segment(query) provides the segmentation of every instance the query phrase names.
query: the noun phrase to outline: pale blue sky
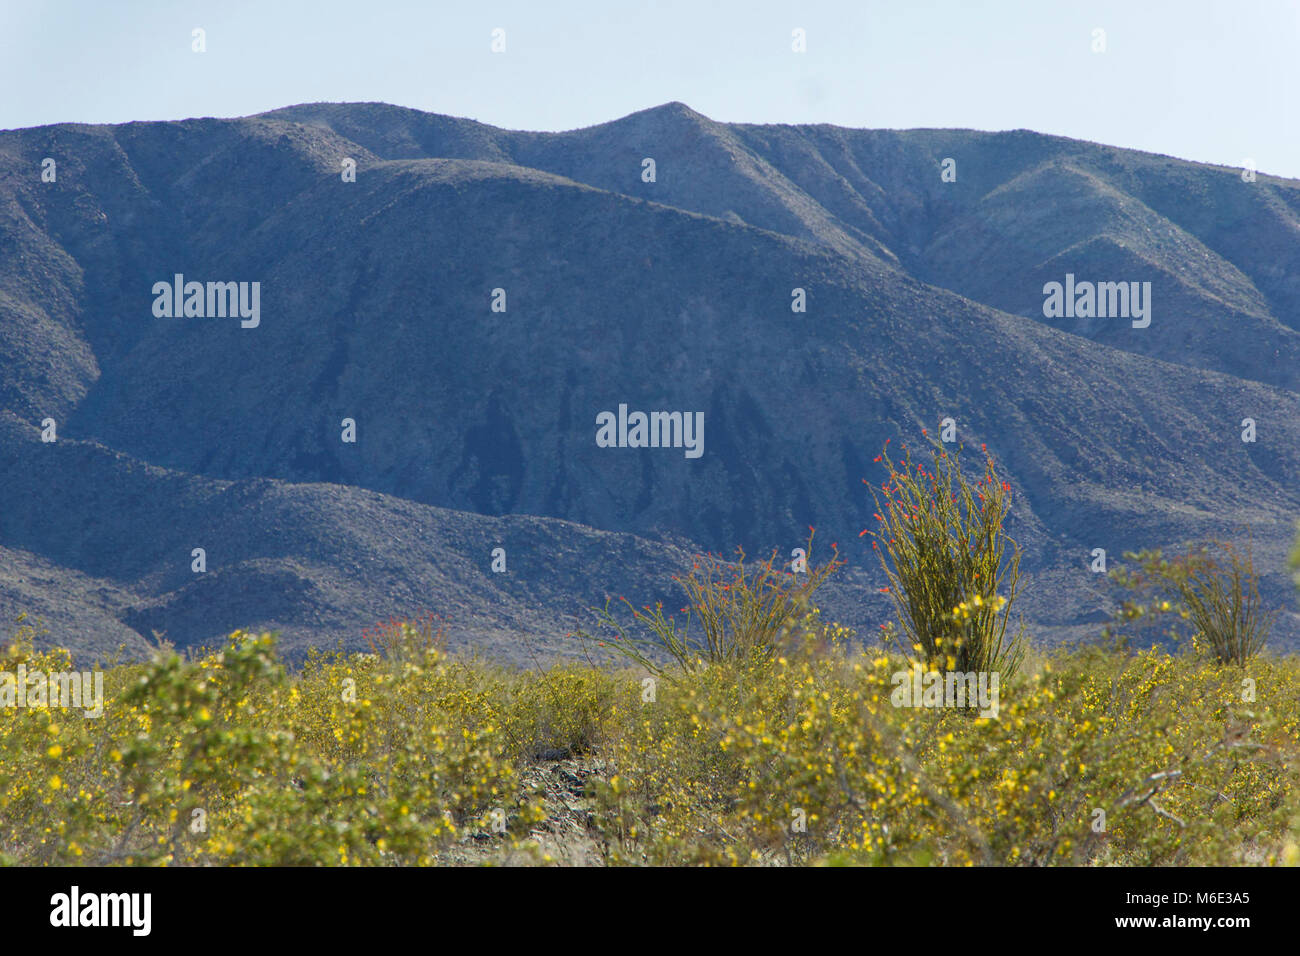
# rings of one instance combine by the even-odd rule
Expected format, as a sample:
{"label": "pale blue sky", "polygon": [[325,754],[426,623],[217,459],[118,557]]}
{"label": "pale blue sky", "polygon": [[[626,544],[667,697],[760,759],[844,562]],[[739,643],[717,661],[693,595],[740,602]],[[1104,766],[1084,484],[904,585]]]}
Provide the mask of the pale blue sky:
{"label": "pale blue sky", "polygon": [[[0,0],[0,129],[64,122],[113,122],[244,115],[299,102],[379,100],[520,129],[557,130],[589,125],[675,99],[717,120],[892,127],[1025,128],[1233,166],[1252,158],[1260,171],[1300,178],[1300,93],[1300,0],[1025,0],[729,2],[718,0],[431,2],[304,0],[86,0],[73,2]],[[191,29],[206,29],[207,53],[191,52]],[[807,53],[791,52],[791,30],[807,30]],[[506,30],[506,53],[491,53],[491,31]],[[1092,30],[1106,30],[1106,53],[1092,53]]]}

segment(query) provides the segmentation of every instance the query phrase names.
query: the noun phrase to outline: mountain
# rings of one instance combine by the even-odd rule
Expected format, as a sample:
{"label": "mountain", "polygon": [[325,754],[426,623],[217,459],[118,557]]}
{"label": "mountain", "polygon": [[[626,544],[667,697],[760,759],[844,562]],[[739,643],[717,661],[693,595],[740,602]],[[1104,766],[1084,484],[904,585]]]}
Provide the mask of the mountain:
{"label": "mountain", "polygon": [[[445,617],[453,643],[514,660],[582,652],[568,633],[608,594],[674,602],[670,577],[698,551],[789,554],[813,527],[850,560],[826,610],[868,636],[887,616],[880,571],[858,532],[868,524],[884,441],[920,443],[950,416],[965,446],[987,445],[1014,488],[1012,532],[1025,548],[1025,613],[1042,641],[1094,635],[1113,599],[1088,566],[1093,553],[1250,535],[1269,600],[1284,608],[1273,643],[1300,644],[1284,558],[1300,506],[1300,183],[1039,134],[723,124],[675,103],[565,134],[521,132],[380,104],[309,104],[242,119],[35,128],[0,133],[0,614],[40,613],[60,642],[99,654],[124,642],[135,655],[155,630],[184,645],[211,643],[236,626],[278,628],[293,654],[311,645],[356,647],[374,619],[429,609]],[[597,447],[597,415],[620,410],[703,413],[703,449]],[[1045,284],[1078,281],[1148,289],[1149,320],[1044,315]],[[183,281],[259,284],[257,318],[159,316],[157,285]],[[57,442],[39,440],[46,418],[57,422]],[[495,547],[505,548],[506,572],[490,570]],[[1255,421],[1256,442],[1242,442],[1245,418]],[[46,157],[56,162],[56,181],[41,180]],[[208,570],[190,569],[201,546]]]}

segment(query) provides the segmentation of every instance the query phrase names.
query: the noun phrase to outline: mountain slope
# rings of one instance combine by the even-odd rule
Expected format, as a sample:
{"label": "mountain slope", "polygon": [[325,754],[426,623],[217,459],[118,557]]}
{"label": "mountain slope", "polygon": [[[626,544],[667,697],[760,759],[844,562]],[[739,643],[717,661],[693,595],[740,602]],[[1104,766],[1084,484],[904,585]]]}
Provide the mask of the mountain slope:
{"label": "mountain slope", "polygon": [[[815,524],[821,542],[839,541],[852,569],[830,601],[840,617],[867,632],[888,612],[872,594],[880,574],[862,540],[879,449],[954,417],[962,442],[991,449],[1017,492],[1012,521],[1037,593],[1025,604],[1045,639],[1084,635],[1108,601],[1086,566],[1096,546],[1109,552],[1252,531],[1271,600],[1288,596],[1282,560],[1300,504],[1300,398],[1295,389],[1297,285],[1260,259],[1289,264],[1296,255],[1296,184],[1038,135],[717,124],[677,103],[574,133],[521,133],[375,104],[313,104],[244,119],[0,132],[0,280],[0,472],[11,500],[0,519],[0,602],[58,604],[32,569],[66,568],[72,592],[108,594],[67,621],[94,630],[93,646],[159,629],[188,644],[236,626],[279,626],[294,645],[359,639],[358,622],[429,606],[454,619],[455,639],[523,660],[522,636],[548,653],[576,652],[563,634],[609,591],[659,597],[692,548],[789,553]],[[1154,283],[1152,326],[1044,319],[1041,285],[1064,276]],[[260,283],[260,325],[242,329],[238,318],[155,317],[153,285],[180,272],[189,280]],[[597,447],[597,414],[629,410],[703,412],[705,452]],[[486,571],[495,537],[526,541],[505,577]],[[40,182],[40,159],[59,155],[59,182]],[[36,440],[44,418],[58,420],[58,444]],[[958,182],[941,182],[940,161],[958,155]],[[189,553],[208,547],[210,571],[194,575]],[[1257,421],[1259,441],[1241,442],[1242,419]],[[343,158],[357,160],[356,183],[339,177]],[[656,158],[656,182],[641,180],[643,157]],[[1279,639],[1295,641],[1298,621],[1286,615]],[[344,418],[356,422],[356,444],[341,442]],[[793,289],[806,291],[807,312],[791,311]],[[1197,202],[1176,202],[1174,187],[1196,189]],[[505,289],[507,311],[491,310],[495,289]]]}

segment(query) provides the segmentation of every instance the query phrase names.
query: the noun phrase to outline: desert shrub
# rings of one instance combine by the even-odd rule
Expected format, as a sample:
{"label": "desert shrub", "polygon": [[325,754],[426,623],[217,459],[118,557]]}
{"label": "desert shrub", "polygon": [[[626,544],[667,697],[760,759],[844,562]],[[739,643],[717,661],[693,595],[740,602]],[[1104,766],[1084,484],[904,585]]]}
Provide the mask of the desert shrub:
{"label": "desert shrub", "polygon": [[[46,706],[19,706],[6,700],[0,711],[0,863],[31,865],[89,862],[82,857],[89,851],[92,861],[100,848],[110,848],[117,842],[128,820],[120,808],[125,796],[109,754],[113,739],[76,711],[68,712]],[[71,670],[72,657],[63,650],[36,652],[30,642],[31,633],[20,628],[12,644],[0,651],[0,675],[17,680],[19,675],[32,672],[51,673]]]}
{"label": "desert shrub", "polygon": [[1182,589],[1182,599],[1188,608],[1191,622],[1208,642],[1219,662],[1243,665],[1263,649],[1276,612],[1264,610],[1258,588],[1258,577],[1249,546],[1244,552],[1228,542],[1219,546],[1221,557],[1217,560],[1211,558],[1206,565],[1195,569]]}
{"label": "desert shrub", "polygon": [[[162,650],[107,702],[103,718],[94,721],[46,707],[0,709],[0,766],[7,784],[0,796],[0,852],[11,863],[235,864],[272,865],[430,863],[470,833],[483,833],[505,848],[521,844],[540,814],[503,749],[500,730],[472,686],[457,686],[460,674],[431,649],[422,661],[396,669],[372,655],[316,655],[300,679],[288,678],[275,657],[271,637],[236,634],[222,651],[192,662]],[[66,651],[23,658],[29,666],[68,669]]]}
{"label": "desert shrub", "polygon": [[[585,632],[578,632],[583,641],[611,647],[637,665],[658,676],[675,677],[662,663],[665,658],[675,664],[677,672],[691,672],[707,666],[770,661],[779,651],[795,623],[812,609],[811,597],[844,562],[832,543],[832,556],[819,566],[812,561],[813,532],[811,528],[804,556],[806,571],[787,570],[777,566],[775,551],[764,561],[747,562],[743,549],[738,549],[738,562],[727,562],[712,554],[697,557],[687,575],[673,577],[685,593],[684,621],[679,629],[674,615],[665,616],[661,602],[636,608],[625,596],[618,599],[633,618],[629,625],[620,620],[608,599],[603,609],[595,609],[599,631],[607,632],[607,641],[600,641]],[[691,630],[693,620],[698,630]]]}
{"label": "desert shrub", "polygon": [[[294,822],[300,808],[276,801],[269,790],[262,793],[244,838],[273,835],[270,857],[301,853],[302,842],[324,856],[323,862],[430,864],[438,859],[437,853],[471,830],[489,834],[494,813],[517,834],[537,818],[530,803],[516,794],[516,770],[501,752],[500,735],[490,720],[472,728],[445,706],[447,688],[433,656],[421,665],[410,665],[400,674],[382,668],[359,676],[356,699],[330,699],[328,723],[336,745],[325,754],[312,754],[316,777],[299,779],[303,797],[312,810],[306,821]],[[293,833],[304,830],[309,840],[295,839]]]}
{"label": "desert shrub", "polygon": [[1203,647],[1221,663],[1244,664],[1263,649],[1276,612],[1264,609],[1250,547],[1243,550],[1230,543],[1214,543],[1213,548],[1203,545],[1167,560],[1159,549],[1125,553],[1125,558],[1135,563],[1135,568],[1121,566],[1111,571],[1111,579],[1127,592],[1109,632],[1131,647],[1134,633],[1149,637],[1163,621],[1173,621],[1163,635],[1175,644],[1187,637],[1176,627],[1179,619],[1187,622],[1194,647]]}
{"label": "desert shrub", "polygon": [[[113,667],[105,676],[105,713],[97,719],[43,704],[0,708],[0,862],[13,864],[254,865],[401,865],[542,859],[525,854],[556,808],[541,762],[564,755],[586,790],[563,790],[560,813],[588,820],[582,834],[614,864],[1193,865],[1299,863],[1295,827],[1300,820],[1300,660],[1263,653],[1231,667],[1193,649],[1131,653],[1103,647],[1035,652],[1002,685],[994,718],[946,707],[902,706],[893,694],[915,663],[905,654],[854,649],[810,611],[794,622],[775,657],[680,671],[674,680],[644,684],[636,675],[572,663],[530,673],[437,653],[399,663],[372,654],[312,653],[297,675],[281,669],[270,637],[237,634],[220,650],[189,661],[162,647],[147,663]],[[71,655],[17,644],[0,653],[0,669],[70,670]]]}
{"label": "desert shrub", "polygon": [[891,706],[891,678],[909,665],[902,656],[780,659],[772,666],[730,674],[700,672],[667,689],[612,751],[617,772],[599,792],[612,862],[773,864],[811,862],[866,864],[1226,864],[1297,859],[1289,829],[1300,807],[1296,795],[1299,721],[1293,701],[1300,684],[1297,662],[1257,659],[1251,663],[1255,691],[1244,701],[1240,671],[1153,651],[1132,657],[1092,650],[1055,654],[1033,673],[1022,673],[1006,686],[998,719],[967,719],[958,712]]}
{"label": "desert shrub", "polygon": [[619,720],[620,708],[635,700],[641,688],[628,677],[589,667],[569,664],[556,666],[543,671],[525,671],[509,681],[509,701],[505,708],[502,725],[509,739],[511,752],[526,759],[590,754],[607,740],[611,729]]}
{"label": "desert shrub", "polygon": [[439,851],[473,831],[488,836],[504,823],[512,845],[540,818],[536,802],[520,788],[516,766],[509,755],[501,725],[503,697],[495,674],[462,662],[451,661],[433,648],[418,663],[406,660],[398,669],[370,654],[311,658],[298,687],[301,710],[290,714],[311,744],[310,756],[322,767],[327,788],[318,801],[317,828],[350,834],[351,842],[338,844],[335,862],[399,862],[425,864],[437,861]]}
{"label": "desert shrub", "polygon": [[50,634],[49,630],[39,621],[29,616],[26,612],[21,612],[15,620],[9,644],[11,653],[28,652],[33,651],[37,642]]}
{"label": "desert shrub", "polygon": [[1063,654],[1006,697],[1007,703],[997,721],[971,722],[959,746],[925,759],[929,772],[959,783],[949,795],[983,834],[994,861],[1006,863],[1115,863],[1131,865],[1217,864],[1246,862],[1248,853],[1262,845],[1276,845],[1286,830],[1284,805],[1295,783],[1295,714],[1285,701],[1286,685],[1295,686],[1294,667],[1284,681],[1263,666],[1258,674],[1268,705],[1243,701],[1239,678],[1189,657],[1150,651],[1131,658],[1090,650]]}
{"label": "desert shrub", "polygon": [[731,835],[735,801],[746,781],[741,760],[721,748],[722,736],[714,721],[715,715],[738,708],[742,689],[748,682],[746,671],[769,669],[756,661],[738,667],[697,669],[659,687],[653,701],[645,703],[632,715],[625,732],[612,742],[606,754],[612,770],[594,790],[607,862],[662,864],[741,862],[739,846]]}
{"label": "desert shrub", "polygon": [[1019,593],[1020,549],[1003,528],[1010,507],[1011,487],[998,474],[992,457],[985,452],[984,473],[973,485],[962,472],[958,450],[951,453],[931,440],[929,469],[913,460],[909,450],[898,463],[889,456],[888,442],[876,460],[882,462],[889,476],[874,490],[876,530],[867,529],[887,578],[903,638],[928,668],[965,672],[1001,672],[1005,678],[1013,674],[1024,652],[1023,628],[1008,639],[1006,632],[1012,607]]}
{"label": "desert shrub", "polygon": [[445,625],[433,612],[427,612],[416,617],[407,619],[392,617],[363,630],[363,636],[373,653],[392,663],[419,662],[432,650],[443,651],[446,646]]}

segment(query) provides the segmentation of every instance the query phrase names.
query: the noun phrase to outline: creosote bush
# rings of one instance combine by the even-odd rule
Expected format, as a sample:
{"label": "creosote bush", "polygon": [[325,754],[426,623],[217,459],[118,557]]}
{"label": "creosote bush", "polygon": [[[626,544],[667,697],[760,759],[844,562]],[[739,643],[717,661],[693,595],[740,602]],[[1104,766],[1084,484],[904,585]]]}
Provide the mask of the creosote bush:
{"label": "creosote bush", "polygon": [[598,786],[599,819],[608,862],[630,864],[1141,865],[1300,862],[1291,826],[1296,817],[1300,719],[1293,697],[1300,688],[1300,668],[1294,658],[1252,662],[1255,693],[1245,701],[1239,677],[1193,657],[1149,652],[1134,657],[1096,650],[1047,654],[1006,684],[999,719],[970,719],[956,710],[900,708],[890,705],[891,675],[909,665],[903,656],[840,654],[815,658],[781,657],[770,666],[698,672],[662,690],[657,706],[644,708],[611,748],[614,771]]}
{"label": "creosote bush", "polygon": [[[105,678],[104,716],[93,719],[52,706],[0,707],[0,858],[8,862],[163,865],[251,864],[256,865],[420,864],[434,862],[470,833],[492,834],[493,812],[512,827],[495,839],[500,848],[512,848],[539,817],[537,804],[518,781],[515,763],[504,751],[495,708],[476,709],[472,686],[434,650],[396,671],[373,655],[313,655],[300,676],[288,676],[275,657],[272,636],[234,633],[224,649],[191,662],[163,647],[149,663],[112,668]],[[0,662],[0,672],[24,663],[29,671],[70,671],[67,651],[34,652],[16,646]]]}
{"label": "creosote bush", "polygon": [[[990,720],[955,711],[892,706],[892,676],[910,666],[906,656],[829,641],[816,612],[799,617],[776,657],[682,672],[648,697],[638,676],[574,663],[525,673],[433,651],[397,666],[372,654],[313,653],[297,674],[279,666],[270,636],[237,634],[219,651],[189,661],[163,648],[150,662],[109,667],[103,718],[91,719],[52,706],[0,707],[0,862],[24,864],[229,865],[382,865],[549,862],[541,840],[582,840],[594,858],[613,864],[1220,864],[1300,862],[1293,826],[1300,820],[1300,661],[1261,654],[1232,669],[1192,652],[1036,651],[1019,673],[1003,682],[1000,716]],[[68,653],[15,645],[1,655],[0,670],[66,671],[74,665]],[[538,784],[538,772],[559,760],[569,777],[559,797]]]}

